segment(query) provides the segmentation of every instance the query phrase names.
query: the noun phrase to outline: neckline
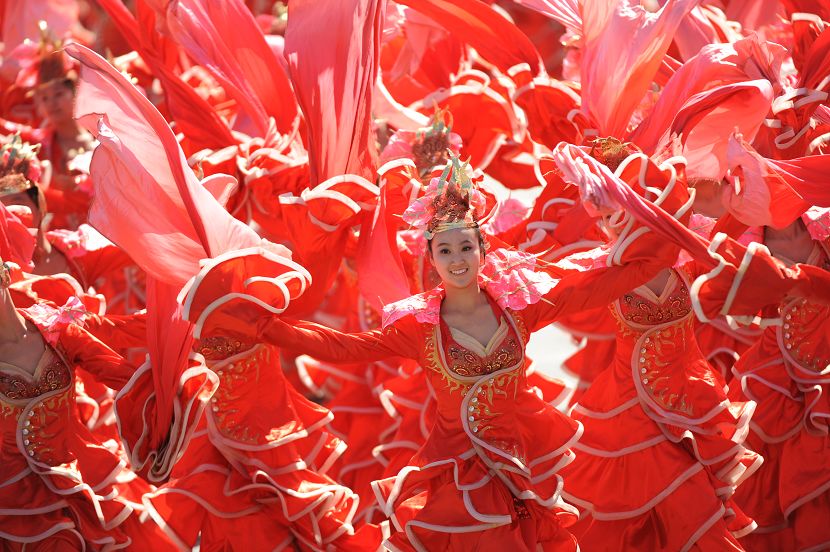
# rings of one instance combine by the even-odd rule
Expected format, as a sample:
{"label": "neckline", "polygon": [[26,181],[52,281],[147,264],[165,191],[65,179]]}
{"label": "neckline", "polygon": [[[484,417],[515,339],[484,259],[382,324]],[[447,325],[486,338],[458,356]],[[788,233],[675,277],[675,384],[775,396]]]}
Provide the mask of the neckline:
{"label": "neckline", "polygon": [[[486,353],[483,355],[478,355],[484,357],[488,355],[487,351],[491,351],[494,346],[493,343],[501,334],[502,339],[506,333],[502,328],[506,325],[505,318],[505,314],[497,302],[483,289],[491,310],[498,322],[498,327],[486,344],[481,343],[478,339],[459,329],[450,326],[444,319],[440,312],[440,305],[439,308],[439,323],[442,328],[447,331],[449,335],[455,339],[457,334],[462,335],[462,340],[471,342],[470,345],[474,344],[475,348]],[[441,301],[442,303],[446,295],[442,295]],[[475,351],[477,355],[479,351]]]}
{"label": "neckline", "polygon": [[59,358],[53,352],[50,346],[44,340],[44,349],[41,354],[34,371],[30,372],[22,367],[5,361],[0,361],[0,370],[17,373],[23,376],[31,383],[36,383],[41,379],[43,370],[56,359]]}
{"label": "neckline", "polygon": [[483,344],[476,338],[459,329],[453,328],[447,325],[448,330],[453,339],[461,345],[470,350],[482,358],[489,356],[496,347],[503,341],[507,334],[509,329],[504,317],[500,317],[498,327],[486,345]]}
{"label": "neckline", "polygon": [[649,300],[658,305],[664,302],[676,288],[679,280],[676,270],[671,270],[668,278],[664,286],[659,295],[646,285],[644,284],[634,289],[633,292],[648,300]]}

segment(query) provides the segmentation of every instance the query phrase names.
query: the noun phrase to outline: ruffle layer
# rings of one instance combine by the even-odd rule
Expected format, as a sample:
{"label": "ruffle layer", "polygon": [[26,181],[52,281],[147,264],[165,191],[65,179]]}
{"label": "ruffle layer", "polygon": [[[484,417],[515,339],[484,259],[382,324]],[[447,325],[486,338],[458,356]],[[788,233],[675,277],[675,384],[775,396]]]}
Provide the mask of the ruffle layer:
{"label": "ruffle layer", "polygon": [[784,550],[822,550],[830,546],[830,527],[826,522],[830,514],[830,437],[826,430],[828,385],[820,374],[789,365],[780,356],[761,362],[762,354],[775,352],[770,343],[761,342],[739,361],[735,368],[736,380],[732,392],[736,395],[750,396],[758,402],[748,441],[765,459],[764,465],[748,484],[738,489],[735,499],[746,511],[752,512],[759,525],[758,530],[742,540],[747,549],[763,551]]}
{"label": "ruffle layer", "polygon": [[[473,542],[484,542],[493,549],[526,549],[529,535],[543,546],[564,546],[556,550],[576,550],[576,542],[564,528],[576,520],[575,511],[559,498],[562,485],[561,479],[553,473],[543,473],[535,478],[526,478],[505,470],[492,471],[471,448],[461,456],[434,461],[421,466],[407,465],[397,476],[373,482],[376,498],[398,532],[383,544],[393,550],[470,550]],[[571,458],[560,454],[550,462],[557,465]]]}
{"label": "ruffle layer", "polygon": [[126,468],[125,462],[110,448],[101,444],[77,417],[77,409],[71,389],[64,389],[38,398],[16,413],[18,428],[4,438],[2,463],[4,475],[0,483],[0,538],[13,543],[25,544],[46,543],[57,546],[61,542],[78,549],[86,547],[95,550],[115,550],[139,545],[157,538],[156,550],[165,550],[172,547],[152,521],[142,524],[138,519],[143,510],[140,498],[153,488]]}
{"label": "ruffle layer", "polygon": [[[162,488],[144,499],[151,514],[164,523],[171,537],[184,549],[192,547],[198,534],[202,531],[202,547],[206,546],[204,530],[215,537],[217,546],[227,543],[235,548],[239,527],[255,527],[257,518],[270,527],[262,536],[243,535],[242,539],[252,539],[252,549],[294,543],[304,549],[323,550],[327,548],[374,550],[380,545],[379,529],[368,525],[356,532],[353,525],[359,502],[357,495],[325,474],[343,453],[345,445],[327,430],[333,416],[328,410],[307,400],[288,384],[282,372],[276,350],[266,346],[259,346],[210,365],[221,382],[204,419],[185,453],[176,465],[170,481]],[[194,512],[191,516],[180,517],[182,512]],[[238,526],[228,520],[242,520]]]}
{"label": "ruffle layer", "polygon": [[[389,415],[379,395],[383,386],[398,374],[387,362],[377,362],[360,365],[333,365],[303,356],[296,359],[301,381],[308,382],[309,389],[327,390],[333,397],[325,403],[335,417],[328,426],[329,431],[348,444],[348,448],[327,473],[331,478],[350,488],[360,496],[371,496],[371,481],[382,478],[390,463],[384,447],[391,443],[393,449],[399,421]],[[371,500],[363,500],[360,505],[356,520],[377,521],[378,509]],[[408,460],[411,453],[403,460]]]}
{"label": "ruffle layer", "polygon": [[[607,549],[608,543],[637,543],[638,549],[689,550],[707,536],[723,539],[723,546],[754,528],[754,523],[729,500],[738,486],[761,466],[762,458],[744,445],[755,404],[751,402],[729,402],[714,378],[665,377],[660,384],[695,407],[673,412],[668,408],[652,409],[655,399],[645,389],[634,385],[630,366],[622,360],[598,377],[581,403],[573,407],[572,416],[584,424],[586,432],[575,446],[576,461],[561,472],[566,482],[564,497],[589,514],[580,524],[580,539],[599,550]],[[717,527],[727,528],[729,533],[716,537]]]}

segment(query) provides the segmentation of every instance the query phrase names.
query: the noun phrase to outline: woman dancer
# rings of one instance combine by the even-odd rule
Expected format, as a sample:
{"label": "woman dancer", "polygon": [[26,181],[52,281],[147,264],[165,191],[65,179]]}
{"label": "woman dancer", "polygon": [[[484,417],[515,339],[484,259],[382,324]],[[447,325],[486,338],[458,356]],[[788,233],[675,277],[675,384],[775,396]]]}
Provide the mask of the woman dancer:
{"label": "woman dancer", "polygon": [[[609,308],[617,323],[616,356],[610,368],[602,372],[571,412],[585,427],[585,435],[575,447],[576,461],[563,470],[567,498],[585,511],[575,531],[583,547],[592,550],[646,549],[653,550],[742,550],[737,538],[751,531],[755,525],[729,500],[736,487],[762,465],[762,457],[743,446],[754,402],[729,402],[724,378],[706,360],[695,339],[695,320],[690,296],[691,274],[683,265],[661,270],[654,278],[616,299]],[[693,198],[686,190],[682,158],[672,158],[658,166],[641,153],[627,147],[616,173],[623,181],[635,182],[647,195],[653,188],[664,189],[654,202],[680,220],[689,220]],[[579,167],[592,166],[600,175],[611,173],[574,146],[560,146],[555,154],[559,167],[574,180],[587,177]],[[633,233],[630,218],[612,217],[606,226],[617,244],[625,244]],[[655,186],[655,174],[666,177],[669,185]],[[607,157],[595,154],[604,163]]]}
{"label": "woman dancer", "polygon": [[[828,401],[828,345],[830,337],[827,305],[813,299],[788,297],[765,307],[763,317],[783,319],[783,325],[768,326],[755,345],[742,355],[733,369],[735,374],[734,396],[750,398],[758,403],[747,440],[765,457],[765,464],[755,479],[737,492],[736,501],[759,521],[759,530],[743,539],[748,550],[817,550],[830,545],[830,532],[825,521],[830,513],[830,440],[827,421],[830,416]],[[766,228],[764,241],[771,254],[787,266],[804,263],[828,270],[830,265],[827,230],[815,221],[810,233],[800,217],[784,229]],[[826,210],[817,210],[825,221],[829,218]]]}
{"label": "woman dancer", "polygon": [[[183,310],[175,299],[186,282],[188,290],[213,289],[217,284],[203,277],[199,267],[233,271],[237,283],[259,282],[246,297],[258,294],[286,309],[290,297],[268,293],[268,284],[277,281],[286,289],[285,272],[295,275],[298,289],[290,298],[294,299],[306,288],[307,271],[292,261],[286,248],[265,242],[252,229],[231,216],[209,191],[211,178],[200,181],[187,166],[176,138],[159,112],[121,74],[89,50],[74,45],[68,51],[81,62],[81,82],[88,95],[80,99],[76,110],[100,142],[90,172],[96,192],[92,220],[103,228],[148,273],[148,362],[141,366],[116,398],[116,413],[127,452],[135,469],[146,471],[150,480],[165,484],[142,498],[148,513],[181,550],[191,550],[198,542],[203,550],[248,549],[375,550],[381,535],[372,525],[356,532],[351,524],[358,505],[357,495],[324,474],[344,448],[326,429],[332,413],[299,395],[284,378],[276,349],[247,340],[227,339],[220,335],[200,340],[196,328],[182,317],[201,303],[188,300]],[[118,167],[117,176],[98,168]],[[233,318],[223,321],[232,328]]]}
{"label": "woman dancer", "polygon": [[310,322],[286,322],[276,317],[250,318],[244,334],[292,350],[313,352],[316,357],[329,362],[365,361],[393,357],[415,358],[424,366],[437,401],[436,421],[427,440],[397,476],[373,483],[376,497],[398,531],[385,544],[393,550],[469,550],[477,547],[529,549],[576,549],[576,541],[565,529],[573,520],[573,509],[560,500],[561,479],[557,472],[574,458],[569,449],[578,439],[583,429],[530,391],[525,376],[525,348],[529,334],[566,313],[607,303],[628,289],[651,278],[667,260],[652,254],[653,247],[628,248],[617,265],[590,270],[571,264],[573,271],[552,264],[538,272],[534,256],[501,249],[486,253],[477,222],[484,210],[483,198],[456,159],[440,178],[433,179],[422,197],[409,206],[403,219],[424,231],[428,241],[428,256],[441,279],[440,286],[385,307],[382,329],[349,335]]}
{"label": "woman dancer", "polygon": [[127,469],[124,461],[81,422],[76,394],[76,370],[82,367],[113,388],[118,388],[128,380],[135,369],[103,341],[129,347],[133,338],[115,324],[70,305],[58,309],[42,302],[25,309],[15,309],[8,287],[11,283],[10,266],[0,260],[0,412],[3,443],[0,453],[4,470],[0,483],[0,535],[5,550],[22,550],[33,545],[57,550],[138,548],[173,549],[171,544],[152,521],[140,522],[141,496],[153,488]]}

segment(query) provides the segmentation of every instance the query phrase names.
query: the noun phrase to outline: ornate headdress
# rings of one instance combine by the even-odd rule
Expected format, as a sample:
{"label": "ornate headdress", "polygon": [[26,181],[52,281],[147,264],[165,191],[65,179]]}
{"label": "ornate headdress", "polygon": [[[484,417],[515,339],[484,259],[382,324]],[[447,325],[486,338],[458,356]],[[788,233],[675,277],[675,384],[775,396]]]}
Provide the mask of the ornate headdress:
{"label": "ornate headdress", "polygon": [[411,158],[414,162],[422,179],[429,174],[433,168],[443,166],[448,160],[450,154],[459,155],[461,147],[461,140],[460,136],[452,132],[452,115],[448,109],[437,109],[430,119],[429,126],[420,128],[416,131],[406,130],[398,130],[391,138],[381,154],[381,163],[401,157]]}
{"label": "ornate headdress", "polygon": [[615,171],[623,161],[632,154],[641,151],[635,145],[629,142],[623,142],[616,138],[612,137],[601,137],[593,140],[590,144],[589,155],[601,163],[607,166],[611,171]]}
{"label": "ornate headdress", "polygon": [[462,164],[456,156],[450,154],[450,159],[440,177],[432,179],[426,189],[423,196],[412,202],[403,214],[403,221],[414,227],[423,230],[426,238],[430,239],[439,232],[457,228],[473,228],[478,226],[478,221],[484,215],[486,204],[485,196],[480,192],[468,173],[469,166],[466,162]]}
{"label": "ornate headdress", "polygon": [[37,154],[40,145],[32,145],[22,140],[19,135],[15,135],[11,140],[0,147],[0,196],[10,195],[22,192],[34,187],[41,176],[42,170]]}
{"label": "ornate headdress", "polygon": [[9,58],[14,59],[20,68],[15,79],[15,84],[26,89],[35,89],[56,82],[77,80],[76,63],[62,51],[65,43],[60,39],[55,39],[45,21],[39,21],[40,38],[36,41],[26,41],[9,53]]}

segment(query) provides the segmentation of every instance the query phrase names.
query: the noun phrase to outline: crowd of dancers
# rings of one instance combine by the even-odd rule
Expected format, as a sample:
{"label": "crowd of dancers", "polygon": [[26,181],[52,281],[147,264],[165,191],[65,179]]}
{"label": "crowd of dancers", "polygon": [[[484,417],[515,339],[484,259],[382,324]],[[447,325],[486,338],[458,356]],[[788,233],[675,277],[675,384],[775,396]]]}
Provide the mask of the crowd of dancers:
{"label": "crowd of dancers", "polygon": [[[0,550],[110,550],[673,551],[814,551],[830,549],[830,147],[830,4],[823,0],[289,0],[7,0],[1,3],[0,91]],[[580,345],[561,367],[541,366],[526,355],[529,336],[554,322]],[[573,375],[572,388],[550,375],[561,369]]]}

